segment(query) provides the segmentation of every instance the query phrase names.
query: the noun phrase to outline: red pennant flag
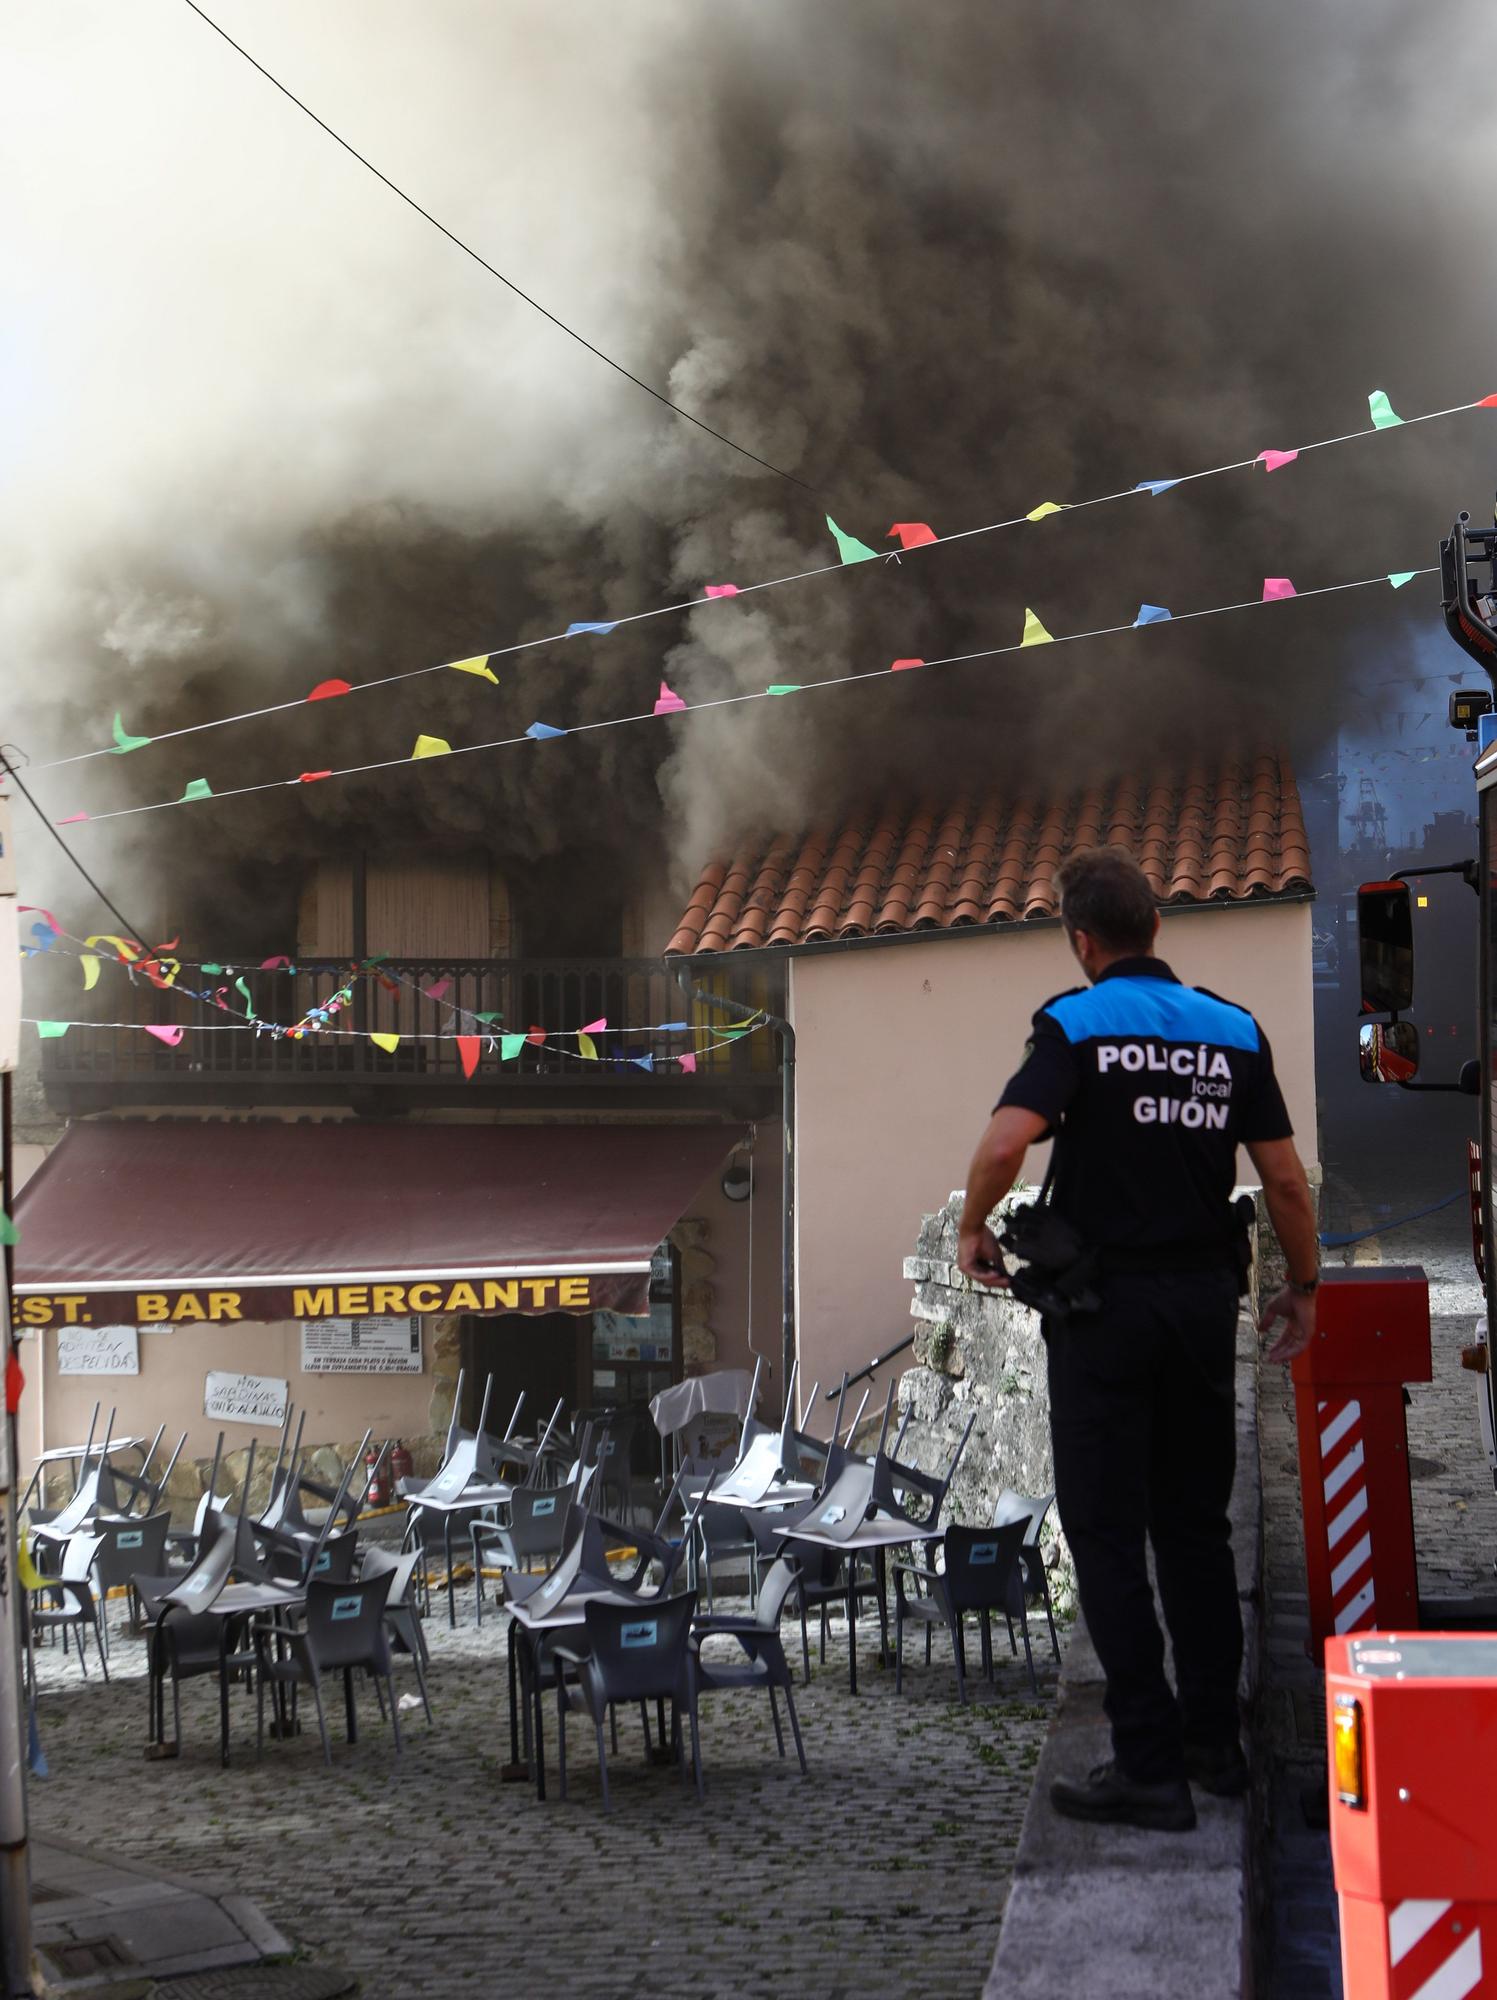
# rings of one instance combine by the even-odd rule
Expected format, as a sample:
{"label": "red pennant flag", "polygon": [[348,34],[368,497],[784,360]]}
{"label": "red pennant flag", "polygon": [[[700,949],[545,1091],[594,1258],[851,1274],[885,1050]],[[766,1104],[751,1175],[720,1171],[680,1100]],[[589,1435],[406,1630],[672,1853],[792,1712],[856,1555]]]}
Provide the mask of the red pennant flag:
{"label": "red pennant flag", "polygon": [[300,783],[310,783],[329,778],[333,775],[331,770],[303,772],[298,779]]}
{"label": "red pennant flag", "polygon": [[456,1041],[465,1076],[471,1078],[478,1064],[481,1048],[481,1036],[457,1036]]}
{"label": "red pennant flag", "polygon": [[314,701],[342,696],[351,692],[351,685],[345,680],[334,678],[318,683],[305,699]]}
{"label": "red pennant flag", "polygon": [[919,658],[901,658],[895,660],[892,664],[890,671],[895,672],[920,668],[925,664],[924,660]]}
{"label": "red pennant flag", "polygon": [[526,1041],[533,1045],[543,1045],[546,1038],[544,1029],[537,1026],[532,1026],[526,1036]]}
{"label": "red pennant flag", "polygon": [[18,1412],[25,1383],[25,1379],[17,1353],[13,1348],[8,1356],[5,1371],[5,1407],[8,1414],[13,1415]]}
{"label": "red pennant flag", "polygon": [[1497,392],[1479,400],[1476,407],[1497,407]]}
{"label": "red pennant flag", "polygon": [[896,523],[891,528],[887,538],[898,538],[903,549],[907,550],[921,545],[934,543],[939,539],[930,526],[924,523]]}

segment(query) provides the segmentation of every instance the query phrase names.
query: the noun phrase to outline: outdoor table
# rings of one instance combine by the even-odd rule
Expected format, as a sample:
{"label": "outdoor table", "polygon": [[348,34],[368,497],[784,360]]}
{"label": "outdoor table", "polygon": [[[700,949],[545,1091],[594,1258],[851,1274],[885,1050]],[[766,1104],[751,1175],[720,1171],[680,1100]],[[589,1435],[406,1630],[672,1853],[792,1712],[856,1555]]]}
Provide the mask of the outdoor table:
{"label": "outdoor table", "polygon": [[[847,1538],[841,1540],[803,1525],[788,1525],[783,1533],[782,1544],[803,1543],[847,1557],[849,1664],[849,1692],[857,1694],[855,1560],[862,1553],[873,1557],[882,1606],[887,1550],[901,1545],[939,1540],[942,1530],[876,1514],[873,1519],[861,1522]],[[879,1664],[887,1664],[887,1651],[880,1647]]]}
{"label": "outdoor table", "polygon": [[229,1715],[228,1666],[229,1634],[233,1619],[251,1617],[255,1612],[291,1610],[305,1605],[307,1591],[304,1584],[230,1583],[207,1605],[190,1607],[166,1607],[151,1636],[152,1666],[155,1670],[155,1743],[147,1749],[147,1755],[175,1756],[181,1747],[175,1743],[169,1751],[164,1744],[164,1714],[163,1681],[159,1652],[161,1627],[171,1609],[188,1609],[189,1616],[210,1616],[219,1619],[220,1752],[223,1767],[229,1764]]}
{"label": "outdoor table", "polygon": [[473,1514],[486,1507],[506,1504],[511,1500],[514,1488],[511,1482],[497,1482],[489,1484],[468,1486],[452,1500],[427,1500],[424,1493],[408,1496],[407,1505],[414,1511],[419,1510],[443,1516],[443,1540],[450,1630],[455,1627],[455,1586],[453,1576],[452,1532],[455,1517],[460,1514]]}
{"label": "outdoor table", "polygon": [[759,1498],[735,1498],[731,1491],[711,1491],[705,1495],[705,1504],[730,1506],[745,1512],[769,1512],[792,1506],[802,1505],[813,1499],[818,1489],[809,1482],[787,1483],[775,1487]]}
{"label": "outdoor table", "polygon": [[510,1603],[506,1607],[510,1614],[508,1657],[511,1741],[511,1763],[504,1775],[512,1780],[528,1773],[520,1756],[518,1693],[519,1666],[516,1633],[527,1650],[530,1687],[526,1698],[531,1701],[534,1772],[538,1799],[546,1799],[542,1730],[543,1703],[539,1648],[543,1639],[581,1630],[585,1625],[585,1607],[589,1602],[614,1601],[629,1594],[616,1590],[591,1589],[568,1595],[551,1612],[536,1615],[523,1603]]}

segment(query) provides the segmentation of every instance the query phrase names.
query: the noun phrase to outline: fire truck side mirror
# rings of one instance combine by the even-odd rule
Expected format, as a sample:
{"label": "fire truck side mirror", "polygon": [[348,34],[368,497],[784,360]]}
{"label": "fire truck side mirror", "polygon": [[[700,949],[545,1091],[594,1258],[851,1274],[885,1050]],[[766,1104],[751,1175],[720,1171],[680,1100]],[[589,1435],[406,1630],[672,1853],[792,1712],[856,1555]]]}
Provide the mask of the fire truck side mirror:
{"label": "fire truck side mirror", "polygon": [[1362,884],[1357,891],[1357,913],[1360,979],[1363,1011],[1375,1013],[1400,1013],[1412,1005],[1414,994],[1414,961],[1411,893],[1407,884],[1398,880]]}
{"label": "fire truck side mirror", "polygon": [[1419,1040],[1417,1028],[1411,1021],[1400,1020],[1388,1023],[1363,1022],[1359,1031],[1359,1062],[1362,1079],[1367,1082],[1395,1084],[1410,1081],[1417,1075],[1419,1064]]}

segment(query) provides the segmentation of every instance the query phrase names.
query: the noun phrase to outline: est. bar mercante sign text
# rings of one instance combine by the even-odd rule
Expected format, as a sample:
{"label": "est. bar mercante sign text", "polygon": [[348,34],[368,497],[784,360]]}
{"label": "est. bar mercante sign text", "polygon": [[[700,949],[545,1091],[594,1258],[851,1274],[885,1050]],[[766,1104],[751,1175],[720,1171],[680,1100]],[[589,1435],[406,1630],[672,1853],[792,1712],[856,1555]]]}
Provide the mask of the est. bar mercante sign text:
{"label": "est. bar mercante sign text", "polygon": [[139,1327],[423,1315],[585,1312],[601,1308],[632,1315],[648,1312],[648,1272],[636,1273],[401,1281],[199,1288],[154,1287],[131,1291],[92,1292],[86,1289],[18,1293],[12,1303],[13,1322],[22,1327],[80,1326],[128,1323]]}

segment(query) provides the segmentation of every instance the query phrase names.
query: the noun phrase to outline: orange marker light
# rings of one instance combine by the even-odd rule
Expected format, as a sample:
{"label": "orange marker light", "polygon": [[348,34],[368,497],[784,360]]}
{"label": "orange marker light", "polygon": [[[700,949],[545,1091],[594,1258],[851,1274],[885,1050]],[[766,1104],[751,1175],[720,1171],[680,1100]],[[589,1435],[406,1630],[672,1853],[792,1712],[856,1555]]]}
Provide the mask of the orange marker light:
{"label": "orange marker light", "polygon": [[1363,1759],[1363,1725],[1361,1703],[1350,1695],[1337,1695],[1334,1702],[1332,1756],[1338,1798],[1343,1805],[1363,1810],[1366,1804]]}

